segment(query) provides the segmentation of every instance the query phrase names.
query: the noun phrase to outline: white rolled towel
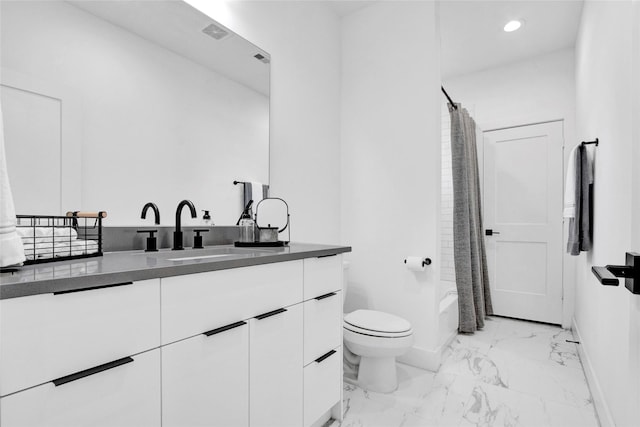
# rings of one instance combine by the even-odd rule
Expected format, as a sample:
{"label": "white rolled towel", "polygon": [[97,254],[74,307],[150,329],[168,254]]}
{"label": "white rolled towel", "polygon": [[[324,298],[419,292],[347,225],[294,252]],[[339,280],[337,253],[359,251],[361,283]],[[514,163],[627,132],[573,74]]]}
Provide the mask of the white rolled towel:
{"label": "white rolled towel", "polygon": [[16,231],[16,216],[14,203],[8,175],[4,137],[2,113],[0,108],[0,267],[22,264],[26,259],[22,243],[20,237]]}

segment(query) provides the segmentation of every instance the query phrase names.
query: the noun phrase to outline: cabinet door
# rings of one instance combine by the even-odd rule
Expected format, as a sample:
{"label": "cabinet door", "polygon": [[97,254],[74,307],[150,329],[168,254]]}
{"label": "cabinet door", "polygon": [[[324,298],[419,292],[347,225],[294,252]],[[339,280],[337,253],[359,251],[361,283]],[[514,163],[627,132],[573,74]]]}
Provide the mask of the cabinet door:
{"label": "cabinet door", "polygon": [[302,304],[297,304],[275,312],[256,317],[250,320],[250,426],[255,427],[300,427],[303,422],[303,350],[302,345],[303,321]]}
{"label": "cabinet door", "polygon": [[238,322],[209,332],[169,345],[162,347],[162,427],[206,426],[213,427],[247,427],[249,423],[249,331],[247,322]]}
{"label": "cabinet door", "polygon": [[8,299],[0,301],[0,392],[1,396],[41,384],[63,376],[158,347],[160,342],[160,279],[114,284],[108,287]]}
{"label": "cabinet door", "polygon": [[[56,381],[58,385],[51,382],[4,397],[0,399],[0,426],[5,427],[32,426],[65,427],[128,427],[159,426],[161,421],[160,364],[160,350],[157,349],[121,360],[121,364],[99,372],[73,380],[69,377]],[[70,382],[62,383],[70,378]]]}

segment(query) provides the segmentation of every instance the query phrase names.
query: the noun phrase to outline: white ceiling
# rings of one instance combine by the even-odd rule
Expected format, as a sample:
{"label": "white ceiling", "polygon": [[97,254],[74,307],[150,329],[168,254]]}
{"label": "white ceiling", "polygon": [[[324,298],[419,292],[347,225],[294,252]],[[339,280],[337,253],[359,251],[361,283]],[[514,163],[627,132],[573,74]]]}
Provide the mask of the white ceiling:
{"label": "white ceiling", "polygon": [[375,2],[376,1],[362,0],[326,0],[329,6],[338,16],[342,17],[359,10]]}
{"label": "white ceiling", "polygon": [[91,0],[66,0],[71,4],[85,11],[168,49],[182,56],[266,95],[269,93],[269,65],[259,61],[253,56],[259,53],[268,58],[269,54],[229,30],[226,38],[215,40],[201,31],[211,23],[226,30],[222,25],[182,1],[164,0]]}
{"label": "white ceiling", "polygon": [[[494,1],[478,0],[472,1],[442,0],[440,4],[441,48],[441,70],[443,79],[454,76],[482,70],[518,61],[574,46],[578,29],[583,4],[581,0],[540,0],[518,1],[512,0]],[[525,25],[517,31],[510,33],[503,32],[503,25],[511,19],[524,19]]]}

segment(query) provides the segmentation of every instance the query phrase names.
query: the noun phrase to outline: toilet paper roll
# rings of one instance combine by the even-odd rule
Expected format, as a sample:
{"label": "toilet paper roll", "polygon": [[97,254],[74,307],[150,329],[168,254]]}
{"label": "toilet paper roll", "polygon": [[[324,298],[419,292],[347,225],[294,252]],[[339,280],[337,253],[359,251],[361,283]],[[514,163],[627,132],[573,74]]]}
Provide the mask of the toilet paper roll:
{"label": "toilet paper roll", "polygon": [[405,261],[406,265],[409,270],[417,272],[421,272],[425,270],[425,266],[423,264],[424,259],[423,257],[415,256],[408,256]]}

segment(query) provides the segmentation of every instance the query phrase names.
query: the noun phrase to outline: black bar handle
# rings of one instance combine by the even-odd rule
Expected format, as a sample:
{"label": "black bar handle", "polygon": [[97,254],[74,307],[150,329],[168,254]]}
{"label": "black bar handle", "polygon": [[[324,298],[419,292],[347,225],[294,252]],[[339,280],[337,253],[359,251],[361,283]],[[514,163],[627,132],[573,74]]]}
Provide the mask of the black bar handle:
{"label": "black bar handle", "polygon": [[330,297],[333,296],[337,295],[336,292],[332,292],[330,293],[325,294],[314,298],[314,299],[319,301]]}
{"label": "black bar handle", "polygon": [[592,271],[598,280],[602,285],[611,286],[619,286],[619,280],[605,267],[601,267],[593,266]]}
{"label": "black bar handle", "polygon": [[593,266],[592,271],[598,280],[602,285],[613,286],[618,286],[619,284],[617,277],[625,278],[625,287],[634,294],[640,294],[640,253],[630,252],[626,252],[625,257],[626,265],[619,265]]}
{"label": "black bar handle", "polygon": [[331,356],[336,353],[336,350],[332,350],[321,356],[315,360],[316,363],[320,363]]}
{"label": "black bar handle", "polygon": [[53,294],[55,295],[59,295],[71,293],[89,291],[108,288],[130,285],[134,284],[130,280],[129,282],[125,282],[113,284],[98,286],[94,287],[90,287],[75,289],[59,291],[54,292]]}
{"label": "black bar handle", "polygon": [[285,308],[282,308],[269,312],[256,316],[255,315],[255,319],[262,320],[266,318],[270,317],[283,313],[287,311]]}
{"label": "black bar handle", "polygon": [[244,321],[240,321],[231,324],[214,329],[203,333],[203,335],[207,336],[207,337],[239,327],[247,324],[248,323]]}
{"label": "black bar handle", "polygon": [[333,253],[335,254],[321,255],[317,256],[317,258],[325,258],[339,255],[337,253]]}
{"label": "black bar handle", "polygon": [[111,369],[115,368],[134,361],[133,357],[126,357],[108,363],[91,368],[72,374],[55,379],[51,381],[56,387],[77,380],[102,372]]}

